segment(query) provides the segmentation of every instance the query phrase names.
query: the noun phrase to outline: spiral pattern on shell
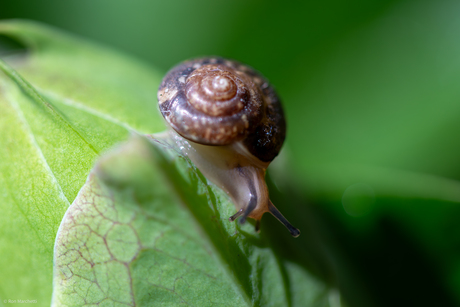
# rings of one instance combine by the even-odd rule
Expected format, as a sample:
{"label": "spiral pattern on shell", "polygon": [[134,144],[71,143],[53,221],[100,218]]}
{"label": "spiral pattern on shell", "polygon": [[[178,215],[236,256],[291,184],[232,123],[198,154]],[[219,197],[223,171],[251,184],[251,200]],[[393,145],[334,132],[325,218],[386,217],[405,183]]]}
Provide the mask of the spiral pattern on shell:
{"label": "spiral pattern on shell", "polygon": [[163,80],[158,91],[159,108],[165,119],[174,130],[184,137],[194,142],[207,145],[228,145],[241,140],[249,152],[263,161],[270,161],[278,154],[285,137],[285,123],[283,111],[277,95],[266,79],[253,69],[238,62],[215,57],[197,59],[184,62],[170,70]]}

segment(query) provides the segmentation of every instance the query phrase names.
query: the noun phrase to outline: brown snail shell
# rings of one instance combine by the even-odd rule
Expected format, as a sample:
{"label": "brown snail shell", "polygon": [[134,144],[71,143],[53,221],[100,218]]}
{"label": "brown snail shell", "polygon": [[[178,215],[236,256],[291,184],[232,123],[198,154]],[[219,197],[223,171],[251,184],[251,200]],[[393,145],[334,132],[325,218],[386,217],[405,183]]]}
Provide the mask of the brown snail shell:
{"label": "brown snail shell", "polygon": [[239,216],[242,224],[248,216],[259,221],[265,212],[270,212],[286,226],[294,237],[301,233],[289,223],[269,200],[267,187],[265,183],[265,171],[271,161],[278,155],[285,138],[286,125],[280,101],[274,89],[263,76],[252,68],[235,61],[216,57],[208,57],[183,62],[170,70],[163,80],[158,91],[159,108],[165,119],[175,133],[176,141],[204,175],[228,193],[234,202],[238,212],[229,219],[233,221]]}

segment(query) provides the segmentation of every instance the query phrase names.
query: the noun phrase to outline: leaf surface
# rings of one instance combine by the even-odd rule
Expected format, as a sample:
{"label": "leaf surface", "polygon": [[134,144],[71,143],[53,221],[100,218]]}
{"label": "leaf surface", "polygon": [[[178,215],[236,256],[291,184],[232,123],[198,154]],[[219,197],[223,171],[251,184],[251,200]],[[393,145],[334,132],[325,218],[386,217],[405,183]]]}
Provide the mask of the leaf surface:
{"label": "leaf surface", "polygon": [[[136,138],[107,155],[103,153],[132,134],[154,133],[164,129],[163,121],[156,109],[156,89],[160,79],[157,74],[144,66],[121,55],[35,23],[14,21],[0,23],[0,34],[11,36],[26,45],[27,53],[8,57],[0,62],[0,117],[0,187],[0,229],[1,233],[0,252],[5,260],[0,263],[0,271],[15,278],[0,280],[0,295],[5,298],[26,296],[36,299],[41,306],[49,305],[52,291],[53,246],[55,250],[55,265],[53,302],[54,306],[69,305],[183,305],[206,306],[213,305],[326,306],[331,293],[335,293],[324,280],[325,274],[317,272],[314,276],[307,268],[322,255],[308,256],[309,248],[301,248],[295,256],[293,252],[312,236],[307,233],[299,240],[291,239],[284,229],[278,232],[279,225],[265,219],[261,235],[254,233],[253,225],[247,224],[242,227],[228,221],[235,209],[225,194],[210,185],[188,160],[170,148],[154,146],[142,139]],[[95,160],[102,155],[99,164],[88,177]],[[281,243],[287,253],[277,253]],[[54,246],[58,226],[60,230]]]}
{"label": "leaf surface", "polygon": [[[323,306],[326,302],[328,288],[298,265],[282,259],[273,251],[267,236],[256,234],[251,224],[241,227],[236,223],[230,223],[227,217],[233,214],[235,209],[224,194],[209,187],[205,179],[181,156],[168,145],[153,145],[143,138],[135,137],[101,159],[72,206],[68,210],[61,226],[56,243],[56,262],[54,305],[113,304],[167,306],[191,305],[196,306],[290,306]],[[289,278],[299,285],[307,291],[293,292],[289,284]]]}

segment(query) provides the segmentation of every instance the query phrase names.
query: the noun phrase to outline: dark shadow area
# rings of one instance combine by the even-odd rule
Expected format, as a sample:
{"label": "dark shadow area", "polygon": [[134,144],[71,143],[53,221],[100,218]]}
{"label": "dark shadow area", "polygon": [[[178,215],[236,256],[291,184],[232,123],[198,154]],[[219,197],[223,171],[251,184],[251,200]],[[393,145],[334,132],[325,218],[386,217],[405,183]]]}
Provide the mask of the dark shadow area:
{"label": "dark shadow area", "polygon": [[351,241],[356,241],[351,237],[347,237],[344,232],[339,232],[338,236],[343,248],[355,263],[360,275],[366,280],[373,297],[377,298],[380,306],[455,306],[455,302],[442,285],[442,280],[429,260],[421,249],[416,245],[395,220],[387,216],[383,216],[379,221],[376,232],[357,244]]}
{"label": "dark shadow area", "polygon": [[330,287],[339,289],[343,300],[350,307],[365,307],[378,306],[375,302],[375,298],[370,295],[365,282],[354,268],[354,263],[350,262],[347,253],[337,241],[337,231],[342,227],[338,222],[331,220],[327,213],[320,209],[318,205],[308,200],[297,192],[293,186],[287,191],[280,192],[267,176],[267,182],[270,192],[270,198],[284,215],[294,226],[299,228],[302,234],[297,238],[292,238],[283,225],[267,214],[262,220],[262,231],[270,238],[273,248],[278,254],[280,262],[287,261],[293,262],[305,268],[310,274],[323,282]]}
{"label": "dark shadow area", "polygon": [[[308,202],[304,197],[293,190],[281,193],[269,179],[268,183],[272,200],[277,203],[283,213],[302,233],[298,239],[291,239],[282,226],[276,225],[276,220],[264,217],[262,231],[272,238],[274,247],[278,252],[281,259],[296,262],[332,287],[338,287],[344,300],[349,307],[366,306],[456,306],[455,300],[449,292],[439,268],[408,232],[408,228],[393,216],[380,214],[374,226],[366,233],[351,232],[338,217],[336,209],[339,203]],[[404,199],[378,199],[381,206],[391,203],[405,203]],[[452,233],[452,223],[446,223],[446,229],[439,231]],[[417,200],[406,200],[410,202],[420,202]],[[457,234],[460,227],[454,227]]]}

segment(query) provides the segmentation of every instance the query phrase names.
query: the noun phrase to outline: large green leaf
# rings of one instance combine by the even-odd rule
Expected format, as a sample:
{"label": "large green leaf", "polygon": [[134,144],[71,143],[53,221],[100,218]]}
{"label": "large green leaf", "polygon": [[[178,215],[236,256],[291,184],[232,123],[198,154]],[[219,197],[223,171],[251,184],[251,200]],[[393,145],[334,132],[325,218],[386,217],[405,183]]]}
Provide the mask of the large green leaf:
{"label": "large green leaf", "polygon": [[[14,278],[0,280],[0,298],[36,299],[40,305],[49,305],[52,288],[52,253],[57,230],[66,211],[55,246],[54,305],[82,305],[95,303],[139,305],[158,304],[226,305],[323,306],[341,301],[337,287],[347,288],[337,266],[334,249],[320,239],[313,227],[298,240],[291,239],[287,232],[272,220],[264,219],[262,234],[256,234],[250,224],[241,227],[227,219],[235,211],[227,196],[208,184],[203,176],[186,160],[177,154],[135,139],[102,159],[95,171],[88,176],[94,162],[103,152],[131,134],[153,133],[164,129],[163,121],[156,110],[155,90],[159,81],[158,76],[140,64],[123,56],[35,23],[15,21],[0,23],[0,33],[14,38],[26,45],[27,53],[8,57],[6,62],[0,60],[0,99],[1,107],[0,164],[1,196],[0,208],[1,254],[0,273]],[[308,214],[300,214],[292,221],[306,225]],[[292,216],[295,208],[283,211]]]}

